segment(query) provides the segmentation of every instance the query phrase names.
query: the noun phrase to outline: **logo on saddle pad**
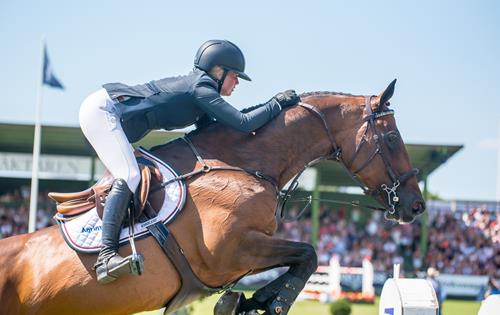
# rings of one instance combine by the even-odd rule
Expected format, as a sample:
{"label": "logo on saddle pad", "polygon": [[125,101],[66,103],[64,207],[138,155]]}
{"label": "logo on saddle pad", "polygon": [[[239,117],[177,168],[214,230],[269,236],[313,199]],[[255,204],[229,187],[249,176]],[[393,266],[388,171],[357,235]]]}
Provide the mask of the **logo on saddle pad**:
{"label": "logo on saddle pad", "polygon": [[97,225],[99,226],[89,227],[82,227],[81,232],[82,233],[89,233],[99,231],[103,230],[102,229],[102,225]]}

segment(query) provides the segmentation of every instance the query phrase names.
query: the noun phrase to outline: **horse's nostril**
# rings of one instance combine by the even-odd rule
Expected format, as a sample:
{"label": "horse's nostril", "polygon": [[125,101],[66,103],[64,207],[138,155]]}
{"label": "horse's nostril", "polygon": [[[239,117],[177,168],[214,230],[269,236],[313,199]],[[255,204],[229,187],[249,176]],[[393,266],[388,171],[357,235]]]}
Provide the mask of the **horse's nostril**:
{"label": "horse's nostril", "polygon": [[418,199],[414,201],[412,208],[413,212],[418,215],[419,214],[423,213],[423,212],[425,209],[425,202],[422,200]]}

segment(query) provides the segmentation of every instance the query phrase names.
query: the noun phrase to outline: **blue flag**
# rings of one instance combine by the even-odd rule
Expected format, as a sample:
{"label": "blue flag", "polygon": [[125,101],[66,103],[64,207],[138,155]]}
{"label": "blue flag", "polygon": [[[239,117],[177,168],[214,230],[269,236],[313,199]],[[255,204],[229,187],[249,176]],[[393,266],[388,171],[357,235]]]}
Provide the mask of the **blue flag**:
{"label": "blue flag", "polygon": [[53,72],[52,67],[49,60],[46,45],[44,48],[43,70],[43,84],[56,88],[64,89],[63,85],[60,82],[55,76]]}

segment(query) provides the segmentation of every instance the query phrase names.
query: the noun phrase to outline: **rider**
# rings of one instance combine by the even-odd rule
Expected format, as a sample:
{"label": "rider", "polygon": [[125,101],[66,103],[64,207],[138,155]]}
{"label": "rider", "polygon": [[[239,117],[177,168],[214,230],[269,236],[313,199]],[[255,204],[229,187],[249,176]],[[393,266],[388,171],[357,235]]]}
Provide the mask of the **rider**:
{"label": "rider", "polygon": [[[140,174],[131,143],[137,142],[152,130],[159,129],[171,130],[184,127],[207,120],[214,120],[240,131],[249,133],[259,128],[278,115],[283,108],[295,105],[300,99],[292,89],[279,93],[265,103],[240,112],[224,100],[221,96],[230,96],[238,83],[238,78],[251,81],[245,71],[245,62],[243,54],[236,45],[226,40],[209,40],[200,47],[195,56],[193,71],[184,76],[166,78],[139,85],[131,86],[120,83],[103,84],[103,88],[87,97],[83,102],[80,109],[79,118],[82,131],[96,152],[102,162],[115,178],[104,207],[102,233],[102,245],[95,267],[99,283],[107,283],[126,273],[141,274],[132,268],[131,257],[123,258],[118,254],[118,240],[122,224],[133,194],[139,185]],[[141,259],[139,269],[143,268]]]}

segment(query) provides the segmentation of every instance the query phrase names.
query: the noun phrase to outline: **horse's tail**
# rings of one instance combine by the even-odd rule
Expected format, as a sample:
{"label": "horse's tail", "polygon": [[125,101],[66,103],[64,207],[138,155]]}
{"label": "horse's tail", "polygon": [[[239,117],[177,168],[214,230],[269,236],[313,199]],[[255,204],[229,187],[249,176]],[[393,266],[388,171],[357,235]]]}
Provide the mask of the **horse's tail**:
{"label": "horse's tail", "polygon": [[21,305],[20,298],[18,294],[18,285],[21,279],[20,271],[22,268],[18,260],[19,255],[27,240],[28,235],[24,235],[14,236],[3,239],[0,239],[0,301],[2,301],[2,309],[7,311],[7,314],[21,314]]}

